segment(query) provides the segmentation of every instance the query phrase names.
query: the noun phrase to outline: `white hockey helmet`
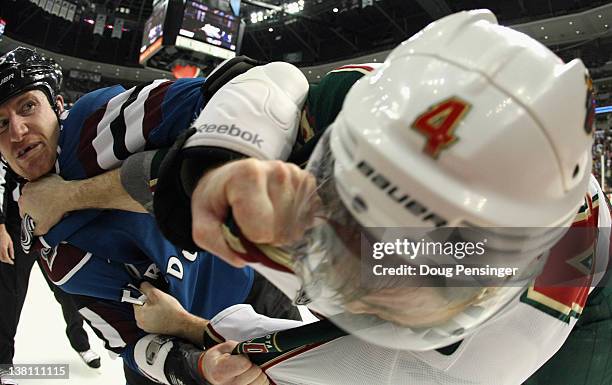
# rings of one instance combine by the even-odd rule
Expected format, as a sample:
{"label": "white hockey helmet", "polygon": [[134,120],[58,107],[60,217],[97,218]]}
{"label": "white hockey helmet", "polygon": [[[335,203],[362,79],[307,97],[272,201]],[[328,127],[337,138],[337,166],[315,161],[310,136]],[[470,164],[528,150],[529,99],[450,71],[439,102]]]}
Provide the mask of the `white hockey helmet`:
{"label": "white hockey helmet", "polygon": [[[513,227],[565,226],[572,220],[585,193],[590,171],[592,134],[587,115],[588,73],[582,62],[577,59],[566,64],[546,47],[522,33],[498,25],[495,16],[486,9],[450,15],[433,23],[392,51],[382,68],[359,82],[351,89],[333,128],[331,145],[336,160],[335,179],[347,207],[351,208],[353,199],[358,196],[373,207],[365,212],[351,211],[363,226],[422,226],[444,223],[452,227],[467,223],[477,226]],[[389,185],[372,183],[375,173],[379,173],[423,206],[420,216],[402,207],[388,195]],[[358,163],[367,162],[368,170],[360,171]]]}
{"label": "white hockey helmet", "polygon": [[[456,289],[451,284],[434,294],[456,305],[474,302],[444,321],[437,320],[431,326],[400,327],[394,322],[375,322],[367,327],[345,315],[335,318],[339,326],[372,343],[408,350],[426,350],[449,345],[465,337],[508,306],[541,270],[547,251],[562,237],[583,201],[590,175],[593,113],[589,73],[578,58],[566,64],[546,47],[526,35],[498,24],[494,15],[488,9],[454,13],[434,22],[392,51],[382,66],[356,83],[346,97],[342,110],[311,158],[309,169],[317,176],[324,207],[331,222],[341,223],[348,215],[362,228],[414,227],[427,228],[450,226],[476,228],[490,233],[496,244],[494,252],[525,268],[511,285],[496,288],[476,287]],[[295,248],[301,259],[296,268],[315,309],[329,316],[348,310],[339,289],[351,275],[338,273],[337,266],[348,266],[338,253],[329,252],[332,236],[315,227],[309,234],[310,240]],[[344,237],[344,254],[357,254],[346,239],[359,241],[359,237]],[[324,185],[332,183],[334,194],[327,194]],[[412,315],[421,311],[415,308],[404,310]]]}

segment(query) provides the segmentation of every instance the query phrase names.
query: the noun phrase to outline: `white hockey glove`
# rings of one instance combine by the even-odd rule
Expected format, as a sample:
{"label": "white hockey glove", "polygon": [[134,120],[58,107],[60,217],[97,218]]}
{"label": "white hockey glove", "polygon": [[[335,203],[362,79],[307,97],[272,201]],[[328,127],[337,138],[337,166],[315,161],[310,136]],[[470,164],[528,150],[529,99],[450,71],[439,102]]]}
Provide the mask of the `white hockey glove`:
{"label": "white hockey glove", "polygon": [[[197,182],[206,170],[232,160],[246,157],[286,160],[291,153],[297,136],[301,111],[309,90],[308,82],[300,70],[288,63],[276,62],[253,67],[244,71],[244,61],[231,66],[231,61],[224,65],[230,68],[216,70],[209,79],[216,83],[223,77],[231,79],[216,89],[189,131],[178,140],[166,156],[161,167],[155,193],[154,211],[161,230],[170,241],[184,249],[193,251],[198,249],[191,237],[191,222],[190,199],[191,193]],[[204,85],[204,94],[210,93],[210,89]],[[243,66],[237,71],[235,65]]]}

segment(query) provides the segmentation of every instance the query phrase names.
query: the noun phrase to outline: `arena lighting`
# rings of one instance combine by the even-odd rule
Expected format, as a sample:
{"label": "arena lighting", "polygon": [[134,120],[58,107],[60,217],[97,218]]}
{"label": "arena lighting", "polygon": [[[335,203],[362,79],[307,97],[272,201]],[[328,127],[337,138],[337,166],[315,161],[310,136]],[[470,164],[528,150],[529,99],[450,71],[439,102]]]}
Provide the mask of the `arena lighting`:
{"label": "arena lighting", "polygon": [[255,23],[260,22],[264,20],[264,13],[261,11],[257,11],[259,12],[252,12],[250,16],[251,20],[251,23]]}
{"label": "arena lighting", "polygon": [[264,14],[264,11],[252,12],[250,15],[250,20],[252,24],[256,23],[261,22],[266,19],[273,17],[276,13],[280,12],[284,12],[288,14],[296,14],[304,10],[304,0],[299,0],[293,2],[287,3],[282,5],[282,7],[276,7],[273,9],[267,9]]}
{"label": "arena lighting", "polygon": [[596,107],[595,110],[596,114],[612,112],[612,106],[605,106],[601,107]]}
{"label": "arena lighting", "polygon": [[294,14],[299,12],[303,10],[304,8],[304,0],[298,0],[300,1],[288,3],[284,5],[285,12],[289,14]]}
{"label": "arena lighting", "polygon": [[[104,27],[107,29],[113,30],[114,28],[114,26],[109,24],[108,24]],[[128,29],[124,28],[122,28],[122,32],[130,31]]]}

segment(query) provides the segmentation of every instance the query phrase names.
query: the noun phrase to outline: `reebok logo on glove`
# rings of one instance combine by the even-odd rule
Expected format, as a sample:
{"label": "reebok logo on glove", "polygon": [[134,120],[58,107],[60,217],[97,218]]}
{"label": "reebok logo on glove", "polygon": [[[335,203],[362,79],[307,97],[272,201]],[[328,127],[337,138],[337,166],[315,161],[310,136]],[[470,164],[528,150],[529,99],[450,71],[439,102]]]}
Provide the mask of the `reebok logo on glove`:
{"label": "reebok logo on glove", "polygon": [[198,133],[215,133],[228,135],[234,137],[238,137],[243,140],[257,146],[257,147],[261,149],[263,143],[263,139],[259,137],[259,134],[254,134],[251,132],[240,128],[233,124],[230,126],[223,124],[218,125],[216,124],[205,124],[196,128]]}

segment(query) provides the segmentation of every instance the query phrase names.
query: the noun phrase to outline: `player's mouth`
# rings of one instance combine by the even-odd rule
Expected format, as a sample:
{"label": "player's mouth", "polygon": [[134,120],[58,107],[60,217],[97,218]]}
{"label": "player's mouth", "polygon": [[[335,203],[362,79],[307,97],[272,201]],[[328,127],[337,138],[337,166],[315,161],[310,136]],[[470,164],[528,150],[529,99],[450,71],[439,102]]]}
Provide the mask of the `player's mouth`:
{"label": "player's mouth", "polygon": [[24,160],[28,158],[37,151],[35,151],[39,149],[43,146],[41,142],[35,142],[23,147],[18,150],[16,155],[16,159],[20,160]]}

